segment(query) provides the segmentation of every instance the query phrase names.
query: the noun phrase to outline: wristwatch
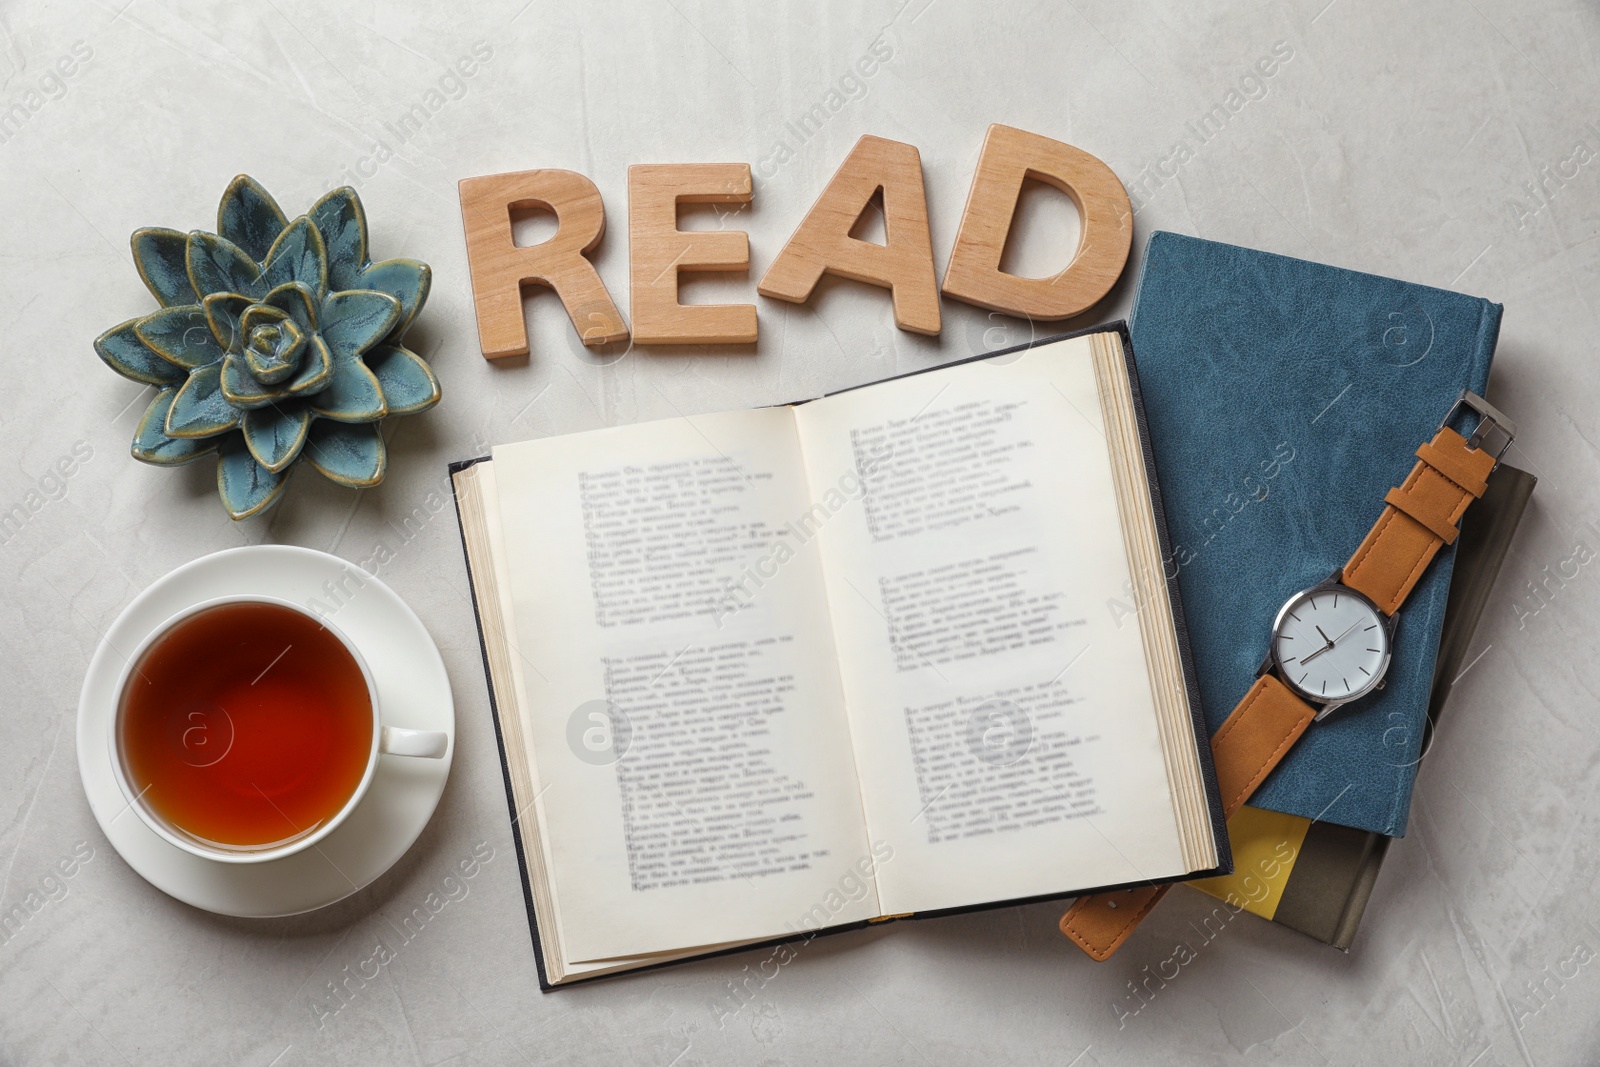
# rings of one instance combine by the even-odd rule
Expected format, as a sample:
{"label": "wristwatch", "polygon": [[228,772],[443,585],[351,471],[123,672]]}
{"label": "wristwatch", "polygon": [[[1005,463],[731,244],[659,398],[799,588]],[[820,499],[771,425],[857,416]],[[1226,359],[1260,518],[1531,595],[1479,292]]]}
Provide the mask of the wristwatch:
{"label": "wristwatch", "polygon": [[[1387,491],[1383,513],[1347,563],[1326,580],[1292,595],[1277,612],[1257,679],[1212,738],[1211,745],[1225,819],[1233,815],[1312,723],[1382,687],[1390,661],[1398,610],[1441,547],[1455,542],[1463,513],[1487,489],[1487,479],[1515,437],[1515,424],[1481,397],[1464,389],[1432,438],[1415,450],[1418,461],[1401,485]],[[1109,958],[1172,886],[1168,884],[1105,892],[1078,898],[1060,921],[1062,932],[1098,961]],[[1477,424],[1465,438],[1451,426],[1467,410],[1477,414]]]}

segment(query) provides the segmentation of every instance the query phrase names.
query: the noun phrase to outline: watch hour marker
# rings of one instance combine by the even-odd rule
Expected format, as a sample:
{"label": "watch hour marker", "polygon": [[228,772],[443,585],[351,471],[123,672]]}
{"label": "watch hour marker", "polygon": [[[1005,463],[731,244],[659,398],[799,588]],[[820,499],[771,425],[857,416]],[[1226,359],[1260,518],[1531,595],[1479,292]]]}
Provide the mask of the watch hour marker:
{"label": "watch hour marker", "polygon": [[1326,695],[1326,679],[1321,684],[1321,691],[1322,695]]}
{"label": "watch hour marker", "polygon": [[1373,653],[1379,653],[1381,650],[1373,648],[1368,648],[1366,651]]}
{"label": "watch hour marker", "polygon": [[1365,628],[1363,632],[1368,632],[1377,628],[1375,623]]}
{"label": "watch hour marker", "polygon": [[1348,690],[1350,688],[1346,679],[1341,676],[1341,685],[1344,689]]}
{"label": "watch hour marker", "polygon": [[1370,677],[1370,673],[1365,668],[1358,665],[1358,669],[1360,669],[1364,675],[1369,675]]}
{"label": "watch hour marker", "polygon": [[1296,621],[1300,621],[1297,615],[1291,612],[1290,617]]}
{"label": "watch hour marker", "polygon": [[1303,684],[1309,672],[1304,672],[1301,678],[1297,684]]}

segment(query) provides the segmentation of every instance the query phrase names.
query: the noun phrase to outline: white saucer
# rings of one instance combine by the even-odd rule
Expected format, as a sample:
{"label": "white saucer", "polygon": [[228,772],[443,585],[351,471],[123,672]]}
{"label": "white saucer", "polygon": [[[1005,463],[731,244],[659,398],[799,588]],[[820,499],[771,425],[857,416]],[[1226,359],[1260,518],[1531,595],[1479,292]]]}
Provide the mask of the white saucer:
{"label": "white saucer", "polygon": [[[275,917],[311,911],[339,901],[376,880],[411,847],[432,816],[448,776],[453,750],[455,717],[450,686],[440,654],[420,620],[394,591],[353,564],[323,552],[292,546],[250,546],[219,552],[187,563],[155,582],[125,608],[104,636],[89,665],[80,698],[76,733],[80,771],[94,815],[114,848],[139,874],[167,894],[201,909],[237,917]],[[107,739],[125,653],[132,652],[149,633],[186,607],[224,595],[271,594],[317,610],[314,600],[337,613],[330,618],[357,647],[374,675],[384,725],[446,732],[451,744],[442,760],[382,755],[368,793],[340,827],[315,848],[278,860],[253,864],[218,863],[186,852],[161,839],[130,809],[114,777]]]}

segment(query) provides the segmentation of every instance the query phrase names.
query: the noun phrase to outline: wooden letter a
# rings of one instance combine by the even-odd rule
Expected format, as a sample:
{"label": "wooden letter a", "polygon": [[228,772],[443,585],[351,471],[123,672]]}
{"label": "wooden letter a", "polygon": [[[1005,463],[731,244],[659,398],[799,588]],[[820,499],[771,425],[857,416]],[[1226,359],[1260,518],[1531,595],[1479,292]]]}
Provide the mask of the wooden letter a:
{"label": "wooden letter a", "polygon": [[[919,151],[911,145],[868,135],[861,137],[758,285],[760,295],[796,303],[807,301],[824,272],[891,289],[896,326],[904,330],[931,335],[940,333],[941,323]],[[885,242],[882,246],[850,237],[850,232],[873,197],[881,188],[885,215]]]}

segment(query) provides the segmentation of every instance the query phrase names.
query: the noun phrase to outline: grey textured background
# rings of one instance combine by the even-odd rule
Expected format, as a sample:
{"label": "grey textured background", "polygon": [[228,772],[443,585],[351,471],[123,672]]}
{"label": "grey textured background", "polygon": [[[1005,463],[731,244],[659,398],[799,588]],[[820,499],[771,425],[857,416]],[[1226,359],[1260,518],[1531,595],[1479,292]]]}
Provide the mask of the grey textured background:
{"label": "grey textured background", "polygon": [[[14,0],[0,10],[0,107],[25,106],[0,145],[0,511],[42,489],[46,502],[0,552],[0,911],[21,903],[80,841],[94,854],[0,951],[0,1061],[7,1063],[475,1064],[926,1063],[1580,1064],[1600,1058],[1600,924],[1594,923],[1598,600],[1594,285],[1600,278],[1600,15],[1574,2],[1295,0],[1204,4],[873,2],[810,7],[661,0],[612,5],[516,0],[471,5],[145,0],[69,4]],[[829,282],[808,308],[760,300],[762,339],[753,354],[584,353],[551,295],[529,300],[533,358],[493,367],[477,355],[455,186],[460,177],[536,167],[572,167],[600,185],[612,221],[598,263],[619,302],[626,298],[625,166],[634,162],[750,161],[758,170],[755,208],[729,222],[752,233],[752,277],[693,282],[690,299],[753,298],[756,280],[857,136],[868,132],[917,144],[924,157],[936,257],[942,270],[986,124],[1000,120],[1096,153],[1138,192],[1136,246],[1161,227],[1469,291],[1507,304],[1491,394],[1524,428],[1513,458],[1543,479],[1419,787],[1411,833],[1394,847],[1351,955],[1243,915],[1206,943],[1194,931],[1211,900],[1179,890],[1109,965],[1092,965],[1056,933],[1050,904],[845,935],[813,943],[731,1015],[731,986],[764,956],[738,956],[546,995],[538,993],[453,515],[435,510],[445,462],[507,440],[793,399],[1022,340],[1016,329],[948,300],[940,339],[898,333],[879,290]],[[143,586],[196,554],[259,541],[311,545],[359,562],[392,551],[378,573],[414,605],[443,650],[455,687],[460,727],[454,774],[434,821],[410,853],[376,885],[325,912],[267,923],[214,918],[150,888],[110,850],[84,802],[73,745],[76,692],[99,633]],[[142,395],[97,362],[89,343],[104,328],[154,307],[130,264],[126,235],[138,225],[213,226],[216,199],[235,172],[254,173],[294,215],[349,169],[360,180],[378,256],[415,255],[435,266],[435,289],[415,337],[445,384],[441,407],[392,426],[388,482],[358,495],[303,472],[270,520],[232,525],[216,502],[208,463],[176,472],[141,466],[126,455]],[[495,858],[339,1012],[328,990],[482,842]],[[1060,264],[1072,226],[1059,198],[1035,196],[1012,263],[1041,273]],[[1129,991],[1183,939],[1200,949],[1147,1003]],[[1220,132],[1202,142],[1188,127],[1237,90],[1250,93]],[[444,102],[403,144],[390,127],[433,89]],[[858,87],[840,80],[879,38],[892,57]],[[493,53],[469,81],[440,81],[480,41]],[[62,485],[40,482],[81,441],[93,451]],[[828,118],[804,141],[785,126],[820,102]],[[1269,79],[1246,78],[1279,41],[1293,52]],[[1545,572],[1573,574],[1541,603],[1527,591]],[[59,82],[49,72],[77,45],[91,56]],[[1094,318],[1126,313],[1126,281]]]}

